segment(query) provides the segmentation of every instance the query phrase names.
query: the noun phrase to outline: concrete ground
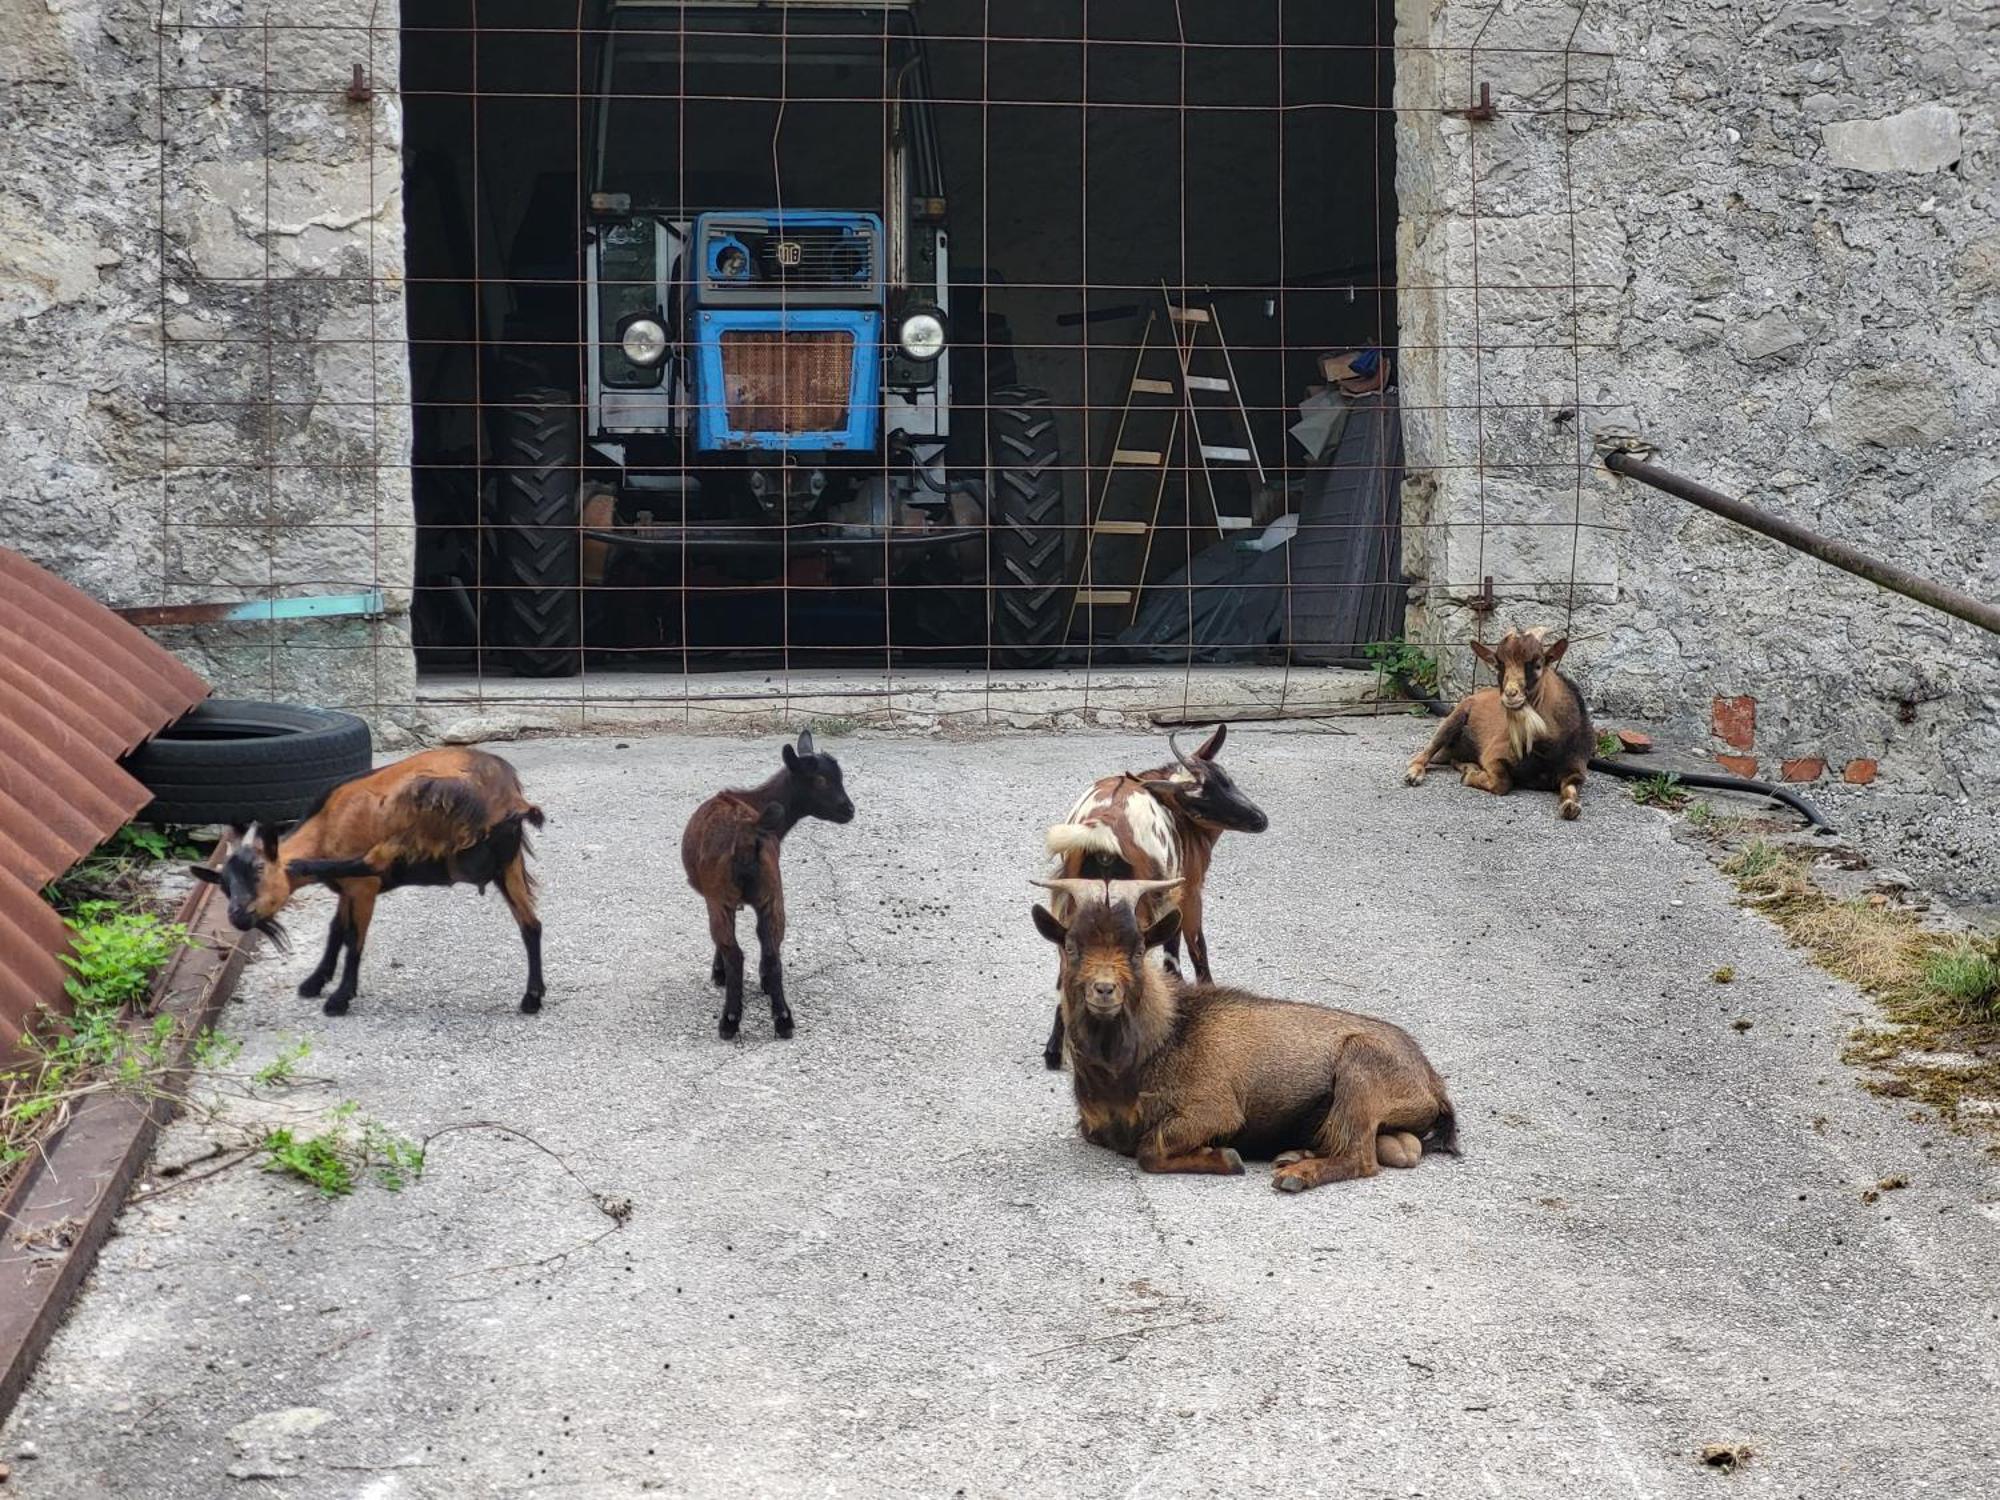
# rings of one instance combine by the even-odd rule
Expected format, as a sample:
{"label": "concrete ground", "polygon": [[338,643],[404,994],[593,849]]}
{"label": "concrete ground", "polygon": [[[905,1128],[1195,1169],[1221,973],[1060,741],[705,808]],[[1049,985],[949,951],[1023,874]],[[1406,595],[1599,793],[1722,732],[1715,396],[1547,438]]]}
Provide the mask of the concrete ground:
{"label": "concrete ground", "polygon": [[[1224,840],[1211,884],[1210,935],[1222,977],[1388,1015],[1412,1029],[1451,1082],[1468,1155],[1290,1198],[1247,1178],[1151,1178],[1073,1135],[1066,1081],[1041,1067],[1053,958],[1026,916],[1042,829],[1093,775],[1154,760],[1157,740],[1107,735],[838,739],[858,820],[800,828],[787,848],[793,1043],[776,1043],[753,995],[740,1041],[718,1042],[703,919],[674,858],[680,824],[702,794],[775,763],[775,739],[552,740],[504,746],[551,817],[541,844],[551,997],[540,1017],[517,1015],[521,952],[497,899],[411,890],[383,903],[355,1012],[332,1021],[290,991],[315,958],[324,897],[296,912],[297,953],[254,964],[225,1021],[254,1067],[295,1036],[314,1044],[291,1107],[347,1100],[411,1136],[486,1120],[530,1135],[466,1129],[436,1139],[421,1183],[322,1202],[296,1183],[240,1166],[134,1205],[0,1441],[14,1493],[38,1497],[885,1496],[1951,1496],[2000,1494],[2000,1187],[1991,1157],[1862,1091],[1836,1054],[1865,1001],[1805,965],[1656,814],[1594,780],[1580,824],[1559,824],[1548,796],[1481,797],[1444,778],[1407,791],[1397,772],[1425,724],[1391,719],[1232,733],[1226,763],[1272,814],[1269,834]],[[1705,1444],[1747,1445],[1754,1456],[1727,1477],[1698,1458]],[[199,1156],[204,1126],[171,1130],[167,1158]],[[1894,1173],[1910,1185],[1864,1204],[1863,1190]],[[592,1195],[631,1200],[620,1229]]]}

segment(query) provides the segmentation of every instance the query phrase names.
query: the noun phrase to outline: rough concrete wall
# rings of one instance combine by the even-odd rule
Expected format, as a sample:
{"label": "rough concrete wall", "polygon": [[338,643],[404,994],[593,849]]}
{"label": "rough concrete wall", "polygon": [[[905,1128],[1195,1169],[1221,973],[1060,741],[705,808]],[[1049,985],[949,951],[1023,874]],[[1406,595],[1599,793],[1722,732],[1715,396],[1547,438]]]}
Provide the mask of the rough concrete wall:
{"label": "rough concrete wall", "polygon": [[[1570,3],[1410,0],[1401,9],[1401,41],[1467,50],[1402,54],[1398,95],[1406,402],[1413,415],[1409,488],[1410,554],[1423,579],[1412,628],[1442,648],[1451,681],[1467,682],[1479,580],[1493,576],[1499,608],[1484,624],[1488,640],[1512,620],[1570,622],[1579,642],[1571,658],[1603,714],[1662,725],[1673,743],[1732,757],[1737,768],[1810,780],[1846,822],[1947,887],[1991,891],[2000,867],[2000,823],[1983,788],[2000,772],[2000,654],[1989,637],[1599,469],[1578,479],[1576,456],[1607,440],[1654,449],[1661,464],[1978,595],[1999,597],[2000,236],[1995,229],[2000,10],[1945,0]],[[1439,113],[1466,104],[1477,81],[1490,82],[1499,117],[1483,124]]]}
{"label": "rough concrete wall", "polygon": [[392,88],[361,104],[345,97],[355,62],[391,85],[396,76],[396,8],[371,32],[372,0],[215,0],[158,6],[119,0],[0,0],[0,64],[10,165],[0,188],[0,384],[10,440],[0,452],[0,498],[6,539],[114,606],[389,590],[388,618],[280,627],[189,627],[162,636],[224,692],[362,707],[409,704],[414,690],[406,619],[413,539],[401,273],[399,114]]}

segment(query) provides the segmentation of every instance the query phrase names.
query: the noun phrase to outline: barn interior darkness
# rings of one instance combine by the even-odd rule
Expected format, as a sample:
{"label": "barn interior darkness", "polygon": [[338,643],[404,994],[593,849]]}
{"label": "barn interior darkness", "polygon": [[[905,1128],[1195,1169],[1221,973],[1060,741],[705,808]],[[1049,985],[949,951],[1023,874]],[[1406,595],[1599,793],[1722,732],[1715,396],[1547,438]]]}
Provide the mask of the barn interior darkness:
{"label": "barn interior darkness", "polygon": [[[1007,320],[1021,382],[1047,388],[1059,416],[1070,574],[1083,567],[1083,524],[1109,461],[1141,331],[1163,296],[1213,307],[1228,344],[1256,452],[1274,485],[1295,495],[1313,460],[1287,433],[1329,350],[1394,347],[1393,0],[1351,4],[1309,0],[924,0],[916,8],[947,201],[954,274],[987,284],[987,312]],[[419,555],[416,631],[422,663],[456,669],[479,658],[481,591],[495,576],[480,539],[481,484],[491,484],[491,434],[480,408],[498,398],[494,363],[508,318],[536,299],[569,309],[583,338],[583,254],[604,5],[585,0],[575,10],[538,0],[404,0],[405,211]],[[784,654],[804,666],[881,659],[884,648],[946,660],[982,660],[982,650],[907,625],[891,589],[816,589],[817,574],[779,569],[753,587],[666,588],[591,616],[589,668],[739,666]],[[834,154],[858,154],[857,174],[879,174],[889,89],[869,84],[850,105],[800,101],[675,136],[673,100],[655,100],[617,122],[619,151],[672,153],[689,182],[705,158],[742,158],[743,142],[715,132],[755,134],[754,155],[782,162],[782,193],[804,203]],[[1214,517],[1178,482],[1167,486],[1145,578],[1165,579],[1219,537]],[[858,26],[882,26],[880,8],[848,12]]]}

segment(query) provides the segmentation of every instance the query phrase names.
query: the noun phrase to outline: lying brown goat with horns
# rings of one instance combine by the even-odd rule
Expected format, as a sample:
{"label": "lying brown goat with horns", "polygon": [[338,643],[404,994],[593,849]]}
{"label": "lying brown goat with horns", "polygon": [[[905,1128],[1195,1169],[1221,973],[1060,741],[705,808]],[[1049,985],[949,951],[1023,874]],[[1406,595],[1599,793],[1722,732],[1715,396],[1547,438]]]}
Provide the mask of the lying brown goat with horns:
{"label": "lying brown goat with horns", "polygon": [[1595,752],[1595,731],[1579,691],[1556,667],[1569,646],[1567,638],[1545,643],[1546,628],[1510,631],[1494,648],[1476,640],[1469,643],[1475,655],[1495,669],[1499,685],[1475,691],[1461,700],[1439,726],[1431,741],[1407,764],[1405,784],[1419,786],[1432,763],[1458,766],[1463,784],[1503,797],[1515,786],[1557,791],[1560,817],[1572,821],[1580,815],[1580,791],[1589,759]]}
{"label": "lying brown goat with horns", "polygon": [[1316,1005],[1271,999],[1230,987],[1186,983],[1146,957],[1176,931],[1181,915],[1171,906],[1142,931],[1136,903],[1175,881],[1035,881],[1074,904],[1068,925],[1044,906],[1033,907],[1036,928],[1062,951],[1061,994],[1081,1132],[1090,1142],[1135,1157],[1142,1170],[1155,1173],[1242,1174],[1244,1155],[1275,1158],[1274,1186],[1287,1193],[1377,1173],[1380,1166],[1414,1167],[1426,1149],[1457,1155],[1456,1117],[1442,1081],[1411,1036],[1387,1021]]}

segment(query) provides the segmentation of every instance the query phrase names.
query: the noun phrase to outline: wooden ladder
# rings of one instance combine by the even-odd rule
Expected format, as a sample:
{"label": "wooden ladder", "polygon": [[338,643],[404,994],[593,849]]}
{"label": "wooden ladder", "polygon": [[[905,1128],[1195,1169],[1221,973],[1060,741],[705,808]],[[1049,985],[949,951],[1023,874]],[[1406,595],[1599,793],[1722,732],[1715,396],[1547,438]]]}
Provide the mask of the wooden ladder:
{"label": "wooden ladder", "polygon": [[[1071,607],[1070,634],[1079,611],[1089,610],[1093,634],[1128,625],[1136,616],[1176,452],[1185,431],[1185,487],[1191,526],[1198,486],[1208,502],[1220,537],[1253,528],[1250,508],[1267,481],[1252,438],[1233,362],[1211,297],[1178,303],[1162,284],[1160,305],[1149,312],[1133,362],[1107,466],[1089,519],[1082,576]],[[1238,510],[1217,492],[1217,475],[1255,475]],[[1215,441],[1218,422],[1233,429]]]}

